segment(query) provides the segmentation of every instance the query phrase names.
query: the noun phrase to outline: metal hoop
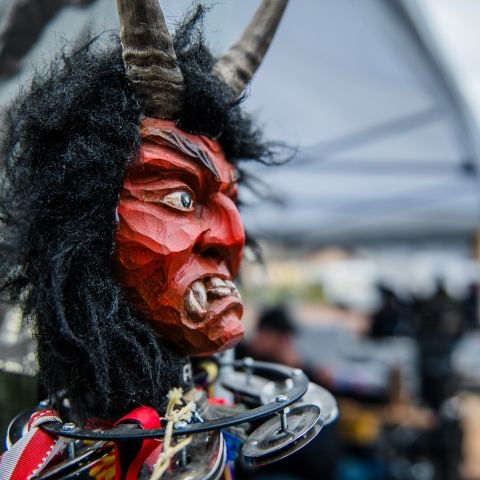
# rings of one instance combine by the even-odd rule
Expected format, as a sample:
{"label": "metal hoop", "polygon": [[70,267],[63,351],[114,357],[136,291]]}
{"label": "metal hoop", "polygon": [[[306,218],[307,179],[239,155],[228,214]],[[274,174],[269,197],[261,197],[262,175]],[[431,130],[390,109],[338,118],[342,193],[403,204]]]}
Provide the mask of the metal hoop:
{"label": "metal hoop", "polygon": [[[284,380],[291,379],[292,387],[289,392],[280,399],[236,415],[199,423],[193,423],[184,428],[173,430],[173,435],[187,435],[217,430],[269,417],[300,400],[307,390],[309,382],[307,376],[300,370],[273,363],[254,361],[245,359],[225,364],[221,366],[232,366],[239,369],[248,369],[257,373],[262,373],[268,377],[274,376]],[[87,430],[79,428],[65,429],[63,423],[56,423],[44,424],[40,426],[42,430],[51,435],[81,440],[100,441],[134,440],[152,438],[163,438],[165,434],[165,428],[159,429],[142,429],[133,425],[122,425],[114,428],[97,431]]]}

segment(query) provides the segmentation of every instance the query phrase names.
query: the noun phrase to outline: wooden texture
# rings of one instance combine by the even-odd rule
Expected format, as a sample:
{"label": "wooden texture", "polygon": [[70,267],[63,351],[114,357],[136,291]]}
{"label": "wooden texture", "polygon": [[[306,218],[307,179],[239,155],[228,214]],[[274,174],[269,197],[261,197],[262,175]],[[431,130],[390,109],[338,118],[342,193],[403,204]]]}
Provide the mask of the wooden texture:
{"label": "wooden texture", "polygon": [[[241,320],[243,308],[237,289],[232,281],[238,272],[244,245],[244,230],[234,201],[237,193],[235,168],[226,159],[218,143],[205,137],[185,133],[175,127],[174,122],[145,118],[141,125],[142,144],[139,158],[126,172],[118,207],[119,222],[116,238],[115,264],[118,277],[127,290],[133,305],[143,313],[160,335],[187,355],[206,355],[231,347],[242,338],[244,329]],[[179,144],[184,146],[194,144],[197,148],[179,148]]]}

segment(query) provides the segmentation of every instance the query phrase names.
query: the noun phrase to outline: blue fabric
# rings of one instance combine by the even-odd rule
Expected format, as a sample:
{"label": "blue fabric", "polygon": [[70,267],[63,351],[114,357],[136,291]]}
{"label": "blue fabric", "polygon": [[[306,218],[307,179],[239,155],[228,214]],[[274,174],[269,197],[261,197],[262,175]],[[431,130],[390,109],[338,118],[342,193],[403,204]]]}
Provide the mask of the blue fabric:
{"label": "blue fabric", "polygon": [[243,442],[240,438],[228,432],[222,431],[226,443],[227,451],[227,461],[232,462],[236,459],[238,455]]}

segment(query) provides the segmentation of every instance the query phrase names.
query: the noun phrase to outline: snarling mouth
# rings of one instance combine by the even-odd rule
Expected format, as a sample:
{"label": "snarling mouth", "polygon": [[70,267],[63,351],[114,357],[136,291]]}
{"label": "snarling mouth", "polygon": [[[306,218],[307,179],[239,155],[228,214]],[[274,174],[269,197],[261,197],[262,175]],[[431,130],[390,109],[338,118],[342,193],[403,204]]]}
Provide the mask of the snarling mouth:
{"label": "snarling mouth", "polygon": [[236,302],[240,302],[240,294],[234,282],[215,276],[203,278],[196,281],[188,288],[185,297],[185,305],[187,313],[192,320],[199,322],[205,320],[215,301],[229,297],[235,297]]}

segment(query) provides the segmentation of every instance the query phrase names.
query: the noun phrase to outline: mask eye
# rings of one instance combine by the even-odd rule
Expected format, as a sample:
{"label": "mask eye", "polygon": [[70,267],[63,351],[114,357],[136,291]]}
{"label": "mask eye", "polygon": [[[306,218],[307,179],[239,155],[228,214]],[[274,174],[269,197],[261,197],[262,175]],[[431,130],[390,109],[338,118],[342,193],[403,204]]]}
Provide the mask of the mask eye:
{"label": "mask eye", "polygon": [[160,201],[174,208],[184,211],[193,211],[195,203],[192,195],[189,191],[183,190],[178,190],[168,194]]}

